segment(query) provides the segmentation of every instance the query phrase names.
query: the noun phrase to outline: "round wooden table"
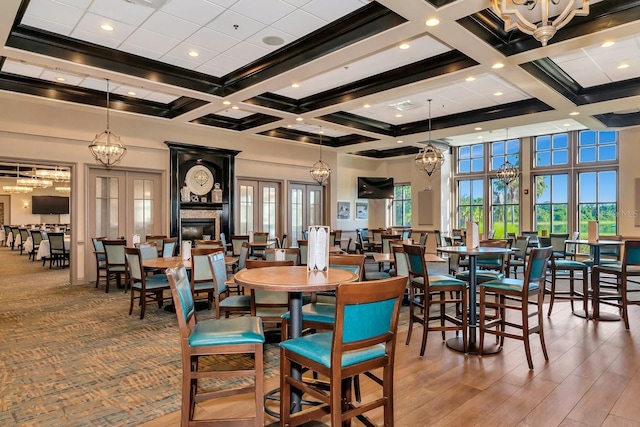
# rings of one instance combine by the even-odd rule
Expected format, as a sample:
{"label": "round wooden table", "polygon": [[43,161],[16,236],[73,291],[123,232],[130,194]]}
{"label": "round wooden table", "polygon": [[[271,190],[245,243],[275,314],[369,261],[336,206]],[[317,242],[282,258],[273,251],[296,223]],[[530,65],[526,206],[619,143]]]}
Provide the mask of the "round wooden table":
{"label": "round wooden table", "polygon": [[[335,290],[340,283],[357,281],[359,276],[347,270],[336,268],[329,268],[327,272],[317,271],[308,271],[307,266],[275,266],[241,270],[234,275],[234,281],[245,288],[289,292],[290,323],[289,330],[290,338],[300,337],[302,333],[302,293],[320,291]],[[301,411],[301,394],[292,392],[292,412]],[[300,379],[302,375],[300,367],[292,363],[291,376]]]}
{"label": "round wooden table", "polygon": [[[166,257],[148,258],[142,260],[143,267],[151,269],[159,269],[164,270],[168,268],[172,268],[178,264],[182,263],[188,271],[192,268],[192,264],[191,259],[187,261],[183,260],[181,256],[175,256],[173,257]],[[225,264],[230,265],[237,263],[238,258],[234,257],[229,257],[225,256]]]}
{"label": "round wooden table", "polygon": [[[441,247],[437,249],[441,252],[448,253],[456,253],[460,255],[465,255],[469,257],[469,312],[468,327],[469,329],[467,349],[468,353],[474,354],[478,353],[476,341],[476,330],[478,327],[478,319],[476,309],[476,302],[477,280],[476,275],[477,255],[511,254],[512,250],[507,248],[489,247],[468,248],[465,246],[450,246],[448,247]],[[461,336],[447,340],[446,345],[451,349],[462,352],[465,351]],[[492,343],[485,342],[483,349],[483,354],[491,354],[496,353],[501,350],[498,346]]]}

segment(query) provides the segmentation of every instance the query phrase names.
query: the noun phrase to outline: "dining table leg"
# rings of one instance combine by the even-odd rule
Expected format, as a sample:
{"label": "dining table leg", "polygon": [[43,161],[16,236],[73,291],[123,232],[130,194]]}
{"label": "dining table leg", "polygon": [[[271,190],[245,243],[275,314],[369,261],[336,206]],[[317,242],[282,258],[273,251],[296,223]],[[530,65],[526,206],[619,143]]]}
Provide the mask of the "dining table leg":
{"label": "dining table leg", "polygon": [[[290,292],[289,297],[290,315],[289,338],[299,338],[302,334],[302,292]],[[292,387],[291,398],[291,412],[299,412],[301,409],[302,393]],[[291,363],[291,376],[295,379],[300,380],[302,377],[301,366],[296,363]]]}
{"label": "dining table leg", "polygon": [[[606,312],[600,312],[599,307],[599,280],[594,280],[593,267],[594,267],[600,264],[600,245],[593,245],[593,264],[591,276],[592,298],[592,303],[593,307],[592,310],[575,310],[573,314],[579,317],[593,320],[608,321],[620,321],[622,318],[614,313]],[[586,294],[584,298],[589,298]]]}

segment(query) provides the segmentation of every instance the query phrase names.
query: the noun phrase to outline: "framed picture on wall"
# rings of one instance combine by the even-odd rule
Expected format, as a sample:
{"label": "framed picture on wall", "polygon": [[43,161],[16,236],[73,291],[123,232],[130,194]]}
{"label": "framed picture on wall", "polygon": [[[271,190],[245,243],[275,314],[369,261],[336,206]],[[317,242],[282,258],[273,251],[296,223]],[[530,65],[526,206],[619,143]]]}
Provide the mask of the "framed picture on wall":
{"label": "framed picture on wall", "polygon": [[360,220],[367,220],[368,218],[368,203],[366,202],[355,202],[356,211],[355,218],[355,219]]}
{"label": "framed picture on wall", "polygon": [[348,201],[338,201],[337,204],[338,209],[337,210],[337,219],[347,220],[350,219],[350,202]]}

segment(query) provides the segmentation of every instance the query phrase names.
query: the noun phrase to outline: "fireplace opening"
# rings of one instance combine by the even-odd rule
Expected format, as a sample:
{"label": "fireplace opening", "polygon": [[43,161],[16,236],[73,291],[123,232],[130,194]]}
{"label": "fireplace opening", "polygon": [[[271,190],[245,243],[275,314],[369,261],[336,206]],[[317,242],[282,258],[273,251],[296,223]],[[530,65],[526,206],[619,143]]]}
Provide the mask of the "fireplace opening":
{"label": "fireplace opening", "polygon": [[215,219],[181,219],[181,241],[191,240],[193,244],[195,240],[199,240],[203,239],[203,236],[208,235],[213,240],[217,239],[216,230],[216,223]]}

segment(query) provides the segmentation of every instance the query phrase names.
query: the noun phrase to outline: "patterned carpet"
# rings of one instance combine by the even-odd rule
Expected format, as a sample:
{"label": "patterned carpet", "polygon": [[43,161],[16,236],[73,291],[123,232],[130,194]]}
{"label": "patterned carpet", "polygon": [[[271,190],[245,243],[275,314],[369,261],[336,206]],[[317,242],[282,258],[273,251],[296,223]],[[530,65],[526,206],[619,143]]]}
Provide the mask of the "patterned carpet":
{"label": "patterned carpet", "polygon": [[[3,267],[0,291],[0,420],[0,426],[135,426],[179,410],[181,372],[176,315],[149,305],[144,320],[139,320],[139,311],[135,310],[132,316],[128,316],[129,296],[116,288],[108,294],[90,285],[70,286],[68,270],[50,270],[7,248],[0,248],[0,262]],[[269,378],[278,374],[279,359],[277,345],[267,344],[265,354],[265,377]],[[197,313],[201,320],[212,316],[207,310]],[[245,363],[240,357],[234,357],[229,363]],[[447,268],[441,263],[433,269]]]}
{"label": "patterned carpet", "polygon": [[[129,296],[116,288],[108,294],[89,285],[70,286],[68,270],[50,270],[6,248],[0,248],[0,261],[3,267],[0,297],[0,426],[133,426],[179,410],[181,373],[180,366],[180,352],[175,314],[149,306],[144,320],[139,320],[139,310],[128,316]],[[265,377],[277,375],[278,357],[277,346],[267,345],[265,357]],[[198,312],[201,319],[212,316],[209,311]],[[240,357],[235,357],[232,363],[243,363]]]}

